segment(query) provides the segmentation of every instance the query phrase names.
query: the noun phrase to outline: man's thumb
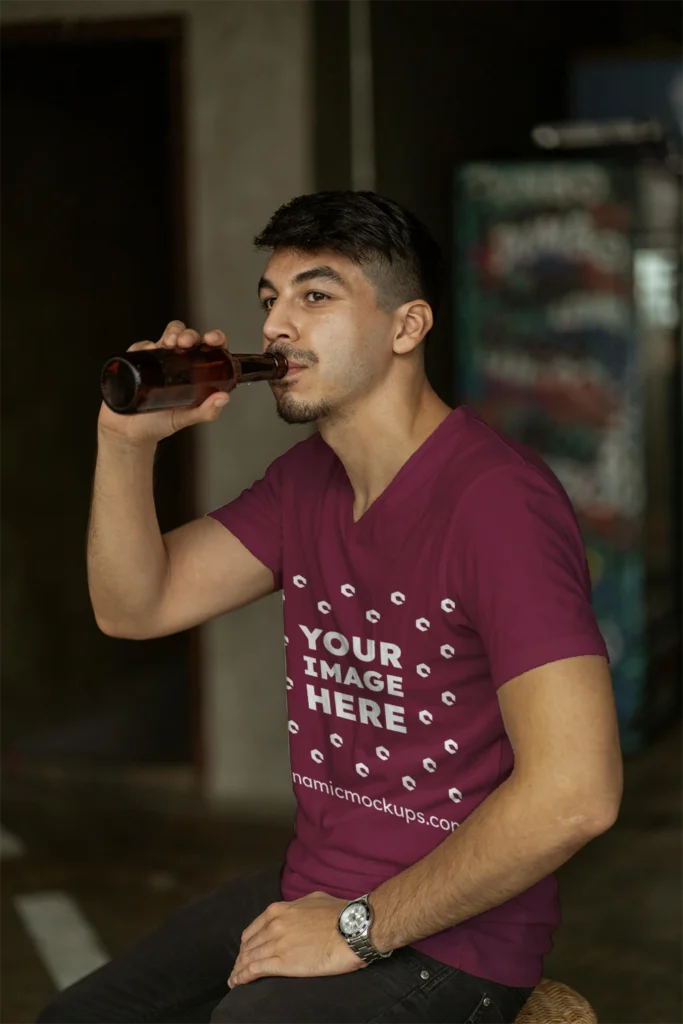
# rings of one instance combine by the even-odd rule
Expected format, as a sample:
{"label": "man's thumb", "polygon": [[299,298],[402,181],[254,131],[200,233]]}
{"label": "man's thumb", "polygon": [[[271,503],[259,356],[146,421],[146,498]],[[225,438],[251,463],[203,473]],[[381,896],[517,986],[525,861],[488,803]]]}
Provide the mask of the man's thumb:
{"label": "man's thumb", "polygon": [[176,413],[177,418],[174,424],[176,431],[203,422],[210,422],[217,419],[222,409],[229,401],[229,397],[224,391],[210,396],[199,407],[183,410]]}

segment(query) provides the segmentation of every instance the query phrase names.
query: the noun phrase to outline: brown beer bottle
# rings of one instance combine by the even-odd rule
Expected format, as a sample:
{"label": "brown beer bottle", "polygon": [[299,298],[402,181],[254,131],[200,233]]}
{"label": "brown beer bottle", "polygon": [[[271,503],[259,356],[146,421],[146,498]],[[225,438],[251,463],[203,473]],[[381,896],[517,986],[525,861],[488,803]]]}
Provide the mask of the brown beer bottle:
{"label": "brown beer bottle", "polygon": [[238,385],[260,381],[281,379],[287,373],[288,363],[284,356],[273,354],[233,354],[223,348],[201,344],[190,349],[151,349],[134,351],[110,358],[104,365],[101,372],[101,391],[104,402],[114,413],[127,414],[158,411],[172,408],[198,406],[213,393],[220,391],[228,392]]}

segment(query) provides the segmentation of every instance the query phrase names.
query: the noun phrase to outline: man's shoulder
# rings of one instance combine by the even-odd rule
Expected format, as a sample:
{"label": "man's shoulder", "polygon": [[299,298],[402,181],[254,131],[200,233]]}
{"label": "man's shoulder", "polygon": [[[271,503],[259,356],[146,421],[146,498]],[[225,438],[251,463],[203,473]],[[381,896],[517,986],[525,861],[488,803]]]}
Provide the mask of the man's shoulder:
{"label": "man's shoulder", "polygon": [[538,453],[525,444],[491,427],[471,409],[463,409],[461,443],[458,447],[457,457],[451,463],[451,479],[454,484],[457,480],[457,490],[461,497],[468,493],[471,497],[479,489],[478,485],[485,479],[493,490],[498,484],[501,489],[535,487],[552,492],[567,499],[563,487],[550,467]]}

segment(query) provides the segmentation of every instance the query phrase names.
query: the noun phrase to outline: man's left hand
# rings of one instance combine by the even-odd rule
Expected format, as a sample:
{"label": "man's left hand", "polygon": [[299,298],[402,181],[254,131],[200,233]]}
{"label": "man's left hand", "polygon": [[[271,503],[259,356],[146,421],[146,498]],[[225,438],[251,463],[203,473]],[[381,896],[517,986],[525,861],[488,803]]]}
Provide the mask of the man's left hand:
{"label": "man's left hand", "polygon": [[338,916],[348,901],[334,897],[324,892],[314,892],[298,900],[271,904],[243,933],[240,950],[228,982],[230,988],[267,976],[306,977],[338,975],[352,972],[367,966],[350,948],[337,929]]}

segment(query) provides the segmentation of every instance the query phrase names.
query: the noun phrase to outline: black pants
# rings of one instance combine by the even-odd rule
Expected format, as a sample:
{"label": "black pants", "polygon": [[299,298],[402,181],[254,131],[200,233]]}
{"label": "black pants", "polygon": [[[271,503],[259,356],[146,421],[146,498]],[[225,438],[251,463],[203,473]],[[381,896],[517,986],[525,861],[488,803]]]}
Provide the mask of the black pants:
{"label": "black pants", "polygon": [[325,1022],[412,1022],[464,1024],[479,1022],[512,1022],[531,990],[511,988],[471,976],[406,947],[390,957],[351,974],[317,978],[264,978],[228,991],[227,980],[239,949],[241,932],[269,905],[281,900],[281,866],[229,882],[174,914],[165,925],[104,966],[62,991],[42,1012],[37,1021],[67,1024],[170,1024],[177,1021],[192,1024],[249,1024],[253,1022],[279,1022],[283,1024],[321,1024]]}

